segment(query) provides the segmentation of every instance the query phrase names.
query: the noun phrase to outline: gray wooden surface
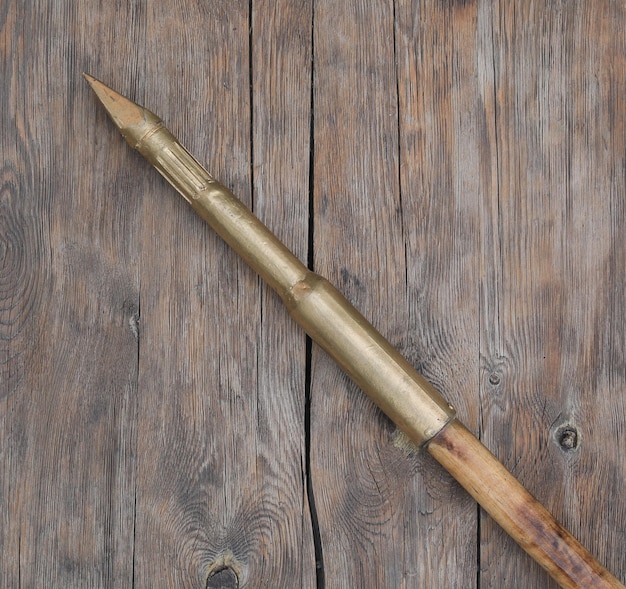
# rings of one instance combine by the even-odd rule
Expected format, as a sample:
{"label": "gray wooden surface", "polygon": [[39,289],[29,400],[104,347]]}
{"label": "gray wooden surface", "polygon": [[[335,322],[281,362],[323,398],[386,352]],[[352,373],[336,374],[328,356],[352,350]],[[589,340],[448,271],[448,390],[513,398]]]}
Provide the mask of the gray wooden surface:
{"label": "gray wooden surface", "polygon": [[626,244],[626,6],[618,2],[422,2],[406,0],[275,2],[3,0],[0,14],[0,587],[304,587],[542,588],[555,586],[431,458],[415,451],[346,376],[296,328],[275,296],[120,138],[79,74],[89,72],[162,116],[172,131],[300,257],[329,279],[456,405],[460,417],[541,501],[620,579],[626,583]]}

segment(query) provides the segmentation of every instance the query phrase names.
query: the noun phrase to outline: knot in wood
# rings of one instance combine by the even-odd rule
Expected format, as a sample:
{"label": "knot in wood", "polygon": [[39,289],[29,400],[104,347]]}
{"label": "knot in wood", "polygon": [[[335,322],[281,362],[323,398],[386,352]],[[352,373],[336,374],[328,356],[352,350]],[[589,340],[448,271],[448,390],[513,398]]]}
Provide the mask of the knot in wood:
{"label": "knot in wood", "polygon": [[496,373],[494,372],[489,375],[489,383],[494,386],[495,386],[499,385],[501,381],[500,376]]}
{"label": "knot in wood", "polygon": [[233,569],[229,567],[224,567],[212,572],[207,581],[206,589],[238,589],[239,585],[239,580],[237,575]]}
{"label": "knot in wood", "polygon": [[557,429],[556,438],[558,443],[562,450],[567,451],[575,450],[579,445],[579,438],[578,431],[573,425],[565,425]]}

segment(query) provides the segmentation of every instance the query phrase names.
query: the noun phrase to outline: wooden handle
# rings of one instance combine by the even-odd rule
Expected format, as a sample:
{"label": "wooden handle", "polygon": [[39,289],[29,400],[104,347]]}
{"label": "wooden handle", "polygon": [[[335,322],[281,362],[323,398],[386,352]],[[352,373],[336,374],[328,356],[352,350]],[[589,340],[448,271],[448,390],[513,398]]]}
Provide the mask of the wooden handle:
{"label": "wooden handle", "polygon": [[450,472],[500,526],[565,589],[625,589],[623,585],[614,577],[565,529],[553,517],[467,428],[455,420],[430,441],[427,448],[431,455]]}

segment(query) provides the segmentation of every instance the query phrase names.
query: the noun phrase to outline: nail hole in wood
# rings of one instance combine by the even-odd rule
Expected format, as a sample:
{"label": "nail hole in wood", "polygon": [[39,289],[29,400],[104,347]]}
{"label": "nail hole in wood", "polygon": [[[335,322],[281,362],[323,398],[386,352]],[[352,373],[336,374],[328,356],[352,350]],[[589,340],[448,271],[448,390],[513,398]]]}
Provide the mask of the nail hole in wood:
{"label": "nail hole in wood", "polygon": [[238,589],[239,585],[239,580],[234,570],[229,567],[224,567],[212,572],[207,581],[206,589]]}

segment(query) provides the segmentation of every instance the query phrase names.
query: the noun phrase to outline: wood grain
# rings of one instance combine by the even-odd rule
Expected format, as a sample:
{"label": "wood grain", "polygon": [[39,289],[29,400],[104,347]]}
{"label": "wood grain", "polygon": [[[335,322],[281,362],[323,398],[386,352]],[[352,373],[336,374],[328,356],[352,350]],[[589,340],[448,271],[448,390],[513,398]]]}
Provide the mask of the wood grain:
{"label": "wood grain", "polygon": [[[132,545],[135,409],[137,374],[137,341],[134,331],[138,297],[137,264],[133,259],[137,241],[131,229],[137,206],[134,201],[112,202],[102,188],[105,175],[112,191],[127,191],[129,178],[120,173],[120,160],[113,151],[94,148],[96,133],[88,107],[90,102],[76,73],[76,54],[71,58],[75,38],[72,31],[82,15],[76,11],[61,11],[32,2],[8,2],[2,8],[2,133],[3,179],[0,265],[2,269],[2,346],[8,353],[2,360],[0,407],[2,472],[0,476],[1,549],[0,584],[4,587],[32,587],[43,584],[62,587],[109,586],[126,583],[132,574]],[[109,16],[98,23],[122,37],[129,30]],[[78,149],[74,130],[85,127]],[[97,157],[103,166],[92,166]]]}
{"label": "wood grain", "polygon": [[[311,52],[311,4],[292,0],[282,0],[269,3],[253,3],[250,53],[252,58],[251,83],[253,154],[253,212],[302,260],[307,260],[309,243],[308,193],[311,140],[310,136]],[[278,533],[266,542],[274,544],[268,554],[269,560],[282,557],[282,570],[276,576],[275,586],[299,586],[310,589],[316,586],[316,560],[307,482],[308,472],[306,408],[307,350],[304,333],[288,318],[282,302],[267,285],[262,285],[260,302],[261,316],[258,359],[259,370],[259,445],[267,459],[268,470],[259,474],[267,481],[275,479]],[[258,576],[250,581],[251,588],[259,583]]]}
{"label": "wood grain", "polygon": [[[598,3],[579,11],[562,3],[517,6],[501,4],[483,22],[484,46],[493,48],[493,99],[486,104],[494,120],[489,136],[494,189],[482,196],[483,267],[487,269],[481,282],[482,317],[481,358],[481,434],[484,442],[596,557],[624,579],[624,550],[614,550],[623,539],[624,496],[621,485],[626,473],[622,442],[624,417],[624,359],[620,354],[624,344],[624,247],[615,236],[625,228],[623,174],[625,137],[623,118],[615,112],[616,97],[624,93],[624,46],[616,43],[624,16],[623,9],[612,3]],[[542,572],[517,557],[511,543],[489,519],[481,521],[481,586],[498,587],[523,576],[529,586],[547,586]],[[579,441],[571,449],[558,445],[559,428],[570,425]]]}
{"label": "wood grain", "polygon": [[[419,369],[450,400],[469,427],[476,427],[478,371],[474,369],[480,334],[478,329],[480,308],[476,277],[480,272],[479,239],[480,232],[479,195],[490,186],[481,172],[485,167],[484,139],[486,123],[482,102],[483,87],[477,56],[481,50],[476,34],[478,15],[477,4],[398,2],[396,13],[396,50],[399,109],[399,171],[402,201],[408,319],[406,327],[407,355]],[[418,560],[431,563],[423,582],[426,587],[466,587],[473,583],[478,559],[477,530],[478,513],[475,505],[440,473],[434,486],[427,477],[416,481],[416,493],[431,508],[416,537],[424,538],[425,555]],[[457,566],[440,566],[447,558]]]}
{"label": "wood grain", "polygon": [[356,387],[296,329],[275,297],[120,138],[79,75],[86,70],[160,114],[189,150],[261,217],[296,254],[330,279],[456,406],[463,421],[609,570],[626,582],[624,415],[626,336],[626,207],[626,52],[623,40],[624,6],[618,2],[425,2],[421,0],[228,2],[187,0],[133,1],[6,0],[0,7],[0,587],[113,587],[553,587],[549,579],[427,454],[419,455]]}

